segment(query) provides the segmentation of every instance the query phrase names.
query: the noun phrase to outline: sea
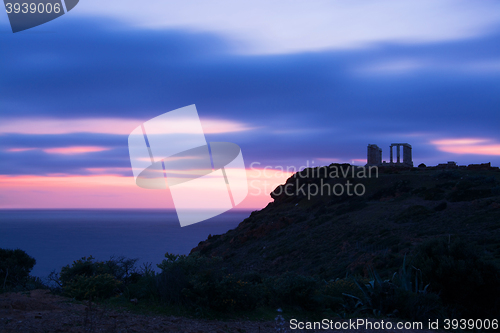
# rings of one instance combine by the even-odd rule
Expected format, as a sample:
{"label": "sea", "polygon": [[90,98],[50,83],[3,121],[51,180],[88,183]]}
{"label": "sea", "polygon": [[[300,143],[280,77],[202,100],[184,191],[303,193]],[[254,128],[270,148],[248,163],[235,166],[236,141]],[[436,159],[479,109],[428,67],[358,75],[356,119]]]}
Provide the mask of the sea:
{"label": "sea", "polygon": [[107,260],[114,257],[138,258],[138,267],[144,263],[152,263],[153,268],[164,259],[166,252],[177,254],[187,254],[202,241],[206,240],[209,234],[216,235],[224,233],[237,227],[239,223],[249,216],[252,211],[232,210],[210,219],[184,227],[180,226],[176,212],[172,210],[108,210],[0,210],[0,248],[9,249],[21,249],[36,259],[36,264],[30,274],[45,279],[53,271],[59,272],[61,268],[83,257],[93,256],[98,260]]}

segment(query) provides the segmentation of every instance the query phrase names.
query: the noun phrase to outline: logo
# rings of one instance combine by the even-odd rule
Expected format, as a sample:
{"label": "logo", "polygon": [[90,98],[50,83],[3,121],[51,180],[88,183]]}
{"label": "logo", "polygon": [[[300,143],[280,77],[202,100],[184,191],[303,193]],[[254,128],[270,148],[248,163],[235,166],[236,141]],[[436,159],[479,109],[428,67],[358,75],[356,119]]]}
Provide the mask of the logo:
{"label": "logo", "polygon": [[78,4],[79,0],[30,0],[18,1],[4,0],[4,2],[13,33],[23,31],[45,23],[55,19],[63,15],[71,10]]}
{"label": "logo", "polygon": [[168,112],[147,121],[138,127],[129,135],[128,140],[130,159],[136,185],[148,189],[170,189],[173,201],[181,226],[193,224],[211,218],[231,209],[243,201],[248,193],[247,175],[240,147],[234,143],[224,142],[213,142],[207,143],[195,105],[192,105]]}

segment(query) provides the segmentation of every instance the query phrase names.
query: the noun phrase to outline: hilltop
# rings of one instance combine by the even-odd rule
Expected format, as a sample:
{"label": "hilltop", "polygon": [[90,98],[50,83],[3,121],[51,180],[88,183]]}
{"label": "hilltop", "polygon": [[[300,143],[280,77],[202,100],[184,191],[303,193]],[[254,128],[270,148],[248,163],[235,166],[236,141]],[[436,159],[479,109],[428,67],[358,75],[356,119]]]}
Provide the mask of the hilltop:
{"label": "hilltop", "polygon": [[[382,274],[395,272],[401,266],[404,256],[413,252],[419,245],[432,238],[460,239],[476,247],[487,260],[500,263],[500,171],[486,164],[446,169],[446,165],[432,168],[425,167],[413,168],[379,167],[377,175],[373,170],[372,178],[358,173],[362,170],[347,164],[332,164],[327,167],[309,168],[295,174],[270,194],[274,201],[259,211],[255,211],[236,228],[222,235],[210,236],[190,252],[208,256],[219,256],[235,272],[255,272],[274,275],[289,272],[329,279],[339,277],[344,277],[348,274],[366,275],[367,268],[372,267]],[[343,195],[328,194],[326,183],[332,188],[337,184],[337,194],[344,188]],[[326,192],[308,196],[307,189],[323,188]],[[360,184],[357,189],[361,196],[353,193],[355,184]],[[351,190],[348,196],[347,187],[349,181]]]}
{"label": "hilltop", "polygon": [[[500,179],[500,171],[486,164],[464,167],[448,164],[432,167],[405,168],[391,166],[363,168],[345,164],[332,164],[324,167],[305,169],[295,174],[271,193],[273,200],[266,208],[254,212],[236,228],[222,235],[210,236],[193,249],[189,256],[166,253],[163,261],[157,265],[161,272],[155,272],[149,264],[135,269],[135,259],[122,258],[99,261],[92,257],[82,258],[65,267],[51,278],[57,284],[52,292],[68,297],[48,296],[46,291],[34,291],[26,296],[26,290],[45,287],[40,281],[27,275],[36,261],[21,250],[4,250],[4,256],[12,267],[26,267],[21,271],[10,270],[4,277],[4,291],[25,291],[19,294],[5,293],[0,300],[0,329],[33,328],[77,332],[90,327],[116,331],[120,328],[182,330],[202,332],[246,332],[258,330],[269,332],[287,323],[274,318],[279,307],[286,317],[312,319],[331,318],[333,323],[361,317],[377,320],[408,320],[424,322],[449,318],[480,319],[497,318],[500,308]],[[248,318],[222,326],[220,322],[204,320],[211,318],[239,318]],[[172,315],[194,315],[201,318],[190,320],[155,315],[166,312]],[[89,306],[67,305],[68,298],[84,302]],[[263,320],[253,323],[248,320],[249,316]],[[139,312],[149,313],[149,320]]]}

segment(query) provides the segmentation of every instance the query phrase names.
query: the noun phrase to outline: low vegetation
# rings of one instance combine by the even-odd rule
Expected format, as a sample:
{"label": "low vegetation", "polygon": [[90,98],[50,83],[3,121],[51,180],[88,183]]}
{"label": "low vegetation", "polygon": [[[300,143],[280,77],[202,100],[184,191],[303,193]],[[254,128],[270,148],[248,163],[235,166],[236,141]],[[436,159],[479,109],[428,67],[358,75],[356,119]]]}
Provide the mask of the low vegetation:
{"label": "low vegetation", "polygon": [[[314,276],[306,276],[290,272],[275,276],[252,272],[239,273],[229,271],[220,257],[207,258],[196,254],[187,256],[167,253],[164,260],[157,265],[160,271],[156,271],[148,264],[138,267],[135,259],[113,258],[106,261],[97,261],[92,257],[82,258],[62,268],[61,272],[50,277],[56,284],[54,291],[75,299],[124,305],[141,303],[142,307],[151,310],[178,308],[186,314],[217,317],[246,315],[269,309],[281,308],[290,313],[295,313],[311,317],[338,317],[343,318],[364,316],[401,318],[411,320],[424,320],[442,318],[493,318],[500,310],[498,278],[500,271],[495,265],[484,261],[477,250],[458,238],[449,239],[437,238],[419,245],[411,256],[406,257],[399,270],[383,278],[371,267],[367,267],[368,276],[349,276],[327,280]],[[28,258],[18,253],[19,258]],[[28,277],[24,274],[23,282]]]}
{"label": "low vegetation", "polygon": [[[275,197],[275,201],[260,212],[255,212],[235,229],[225,234],[210,237],[186,256],[166,253],[162,263],[137,266],[137,259],[119,258],[99,261],[92,257],[81,258],[50,275],[53,290],[74,299],[130,306],[148,310],[176,309],[177,313],[206,317],[237,316],[251,316],[280,308],[287,312],[310,318],[340,317],[345,318],[362,316],[416,320],[444,318],[492,318],[500,312],[500,197],[498,172],[430,171],[424,170],[389,170],[376,179],[363,180],[367,190],[366,197],[317,197],[310,199],[299,196]],[[0,250],[0,287],[4,290],[20,290],[32,287],[38,281],[28,275],[36,261],[21,250]],[[318,179],[300,179],[310,183]]]}
{"label": "low vegetation", "polygon": [[21,249],[0,249],[0,292],[11,291],[17,291],[33,289],[44,287],[44,285],[39,278],[30,276],[29,274],[36,263],[36,260]]}

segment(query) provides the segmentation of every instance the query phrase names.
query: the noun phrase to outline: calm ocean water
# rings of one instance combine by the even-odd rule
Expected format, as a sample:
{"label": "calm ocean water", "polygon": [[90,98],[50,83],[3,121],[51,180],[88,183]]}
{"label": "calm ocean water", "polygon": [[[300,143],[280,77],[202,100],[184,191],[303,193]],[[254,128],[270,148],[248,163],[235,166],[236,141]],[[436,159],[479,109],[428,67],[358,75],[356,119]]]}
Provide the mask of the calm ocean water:
{"label": "calm ocean water", "polygon": [[250,211],[231,211],[199,223],[181,228],[178,221],[175,211],[159,210],[0,210],[0,248],[20,248],[38,261],[31,274],[44,278],[54,269],[59,271],[62,267],[82,257],[91,255],[100,260],[107,260],[113,255],[139,259],[139,263],[145,262],[160,263],[164,258],[165,252],[187,254],[201,241],[205,240],[209,234],[221,234],[236,227],[243,220],[250,215]]}

